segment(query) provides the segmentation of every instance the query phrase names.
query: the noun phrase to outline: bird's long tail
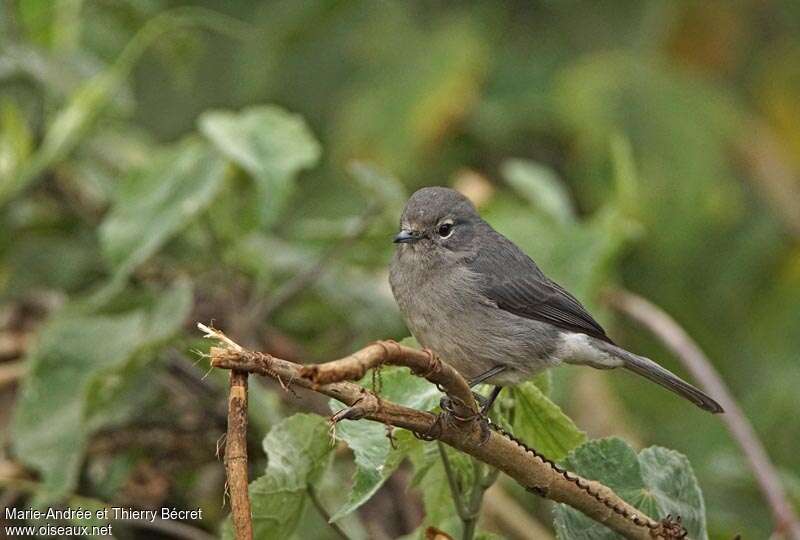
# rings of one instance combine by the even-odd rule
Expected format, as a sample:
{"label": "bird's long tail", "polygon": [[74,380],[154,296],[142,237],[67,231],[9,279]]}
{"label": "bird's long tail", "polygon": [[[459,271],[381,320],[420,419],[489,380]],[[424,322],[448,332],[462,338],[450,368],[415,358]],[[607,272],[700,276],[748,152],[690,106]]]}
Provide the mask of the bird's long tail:
{"label": "bird's long tail", "polygon": [[720,413],[724,412],[723,408],[713,399],[700,390],[648,358],[637,355],[611,344],[603,343],[603,347],[608,352],[621,359],[625,368],[654,382],[692,402],[699,407],[712,413]]}

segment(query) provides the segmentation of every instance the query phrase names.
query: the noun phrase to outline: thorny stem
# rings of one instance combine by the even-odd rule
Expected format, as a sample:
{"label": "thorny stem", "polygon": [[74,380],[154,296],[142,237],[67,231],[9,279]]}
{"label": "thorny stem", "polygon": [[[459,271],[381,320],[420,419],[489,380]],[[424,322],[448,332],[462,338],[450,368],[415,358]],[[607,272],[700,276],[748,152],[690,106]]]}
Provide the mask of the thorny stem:
{"label": "thorny stem", "polygon": [[[488,465],[504,472],[529,490],[551,500],[569,505],[627,538],[650,540],[654,538],[685,539],[685,531],[678,521],[667,516],[660,521],[652,519],[627,503],[606,486],[567,471],[552,462],[497,425],[492,425],[488,432],[478,419],[477,406],[464,378],[450,366],[428,353],[388,341],[377,342],[344,358],[327,363],[303,366],[262,353],[243,349],[220,332],[198,324],[208,337],[218,340],[217,346],[211,348],[211,365],[218,368],[240,370],[275,378],[288,390],[288,385],[299,386],[335,398],[348,406],[341,418],[370,420],[410,430],[425,440],[438,440]],[[437,416],[428,412],[409,408],[379,397],[368,389],[349,381],[358,380],[369,370],[385,364],[407,367],[417,376],[425,378],[445,391],[453,403],[452,414]]]}

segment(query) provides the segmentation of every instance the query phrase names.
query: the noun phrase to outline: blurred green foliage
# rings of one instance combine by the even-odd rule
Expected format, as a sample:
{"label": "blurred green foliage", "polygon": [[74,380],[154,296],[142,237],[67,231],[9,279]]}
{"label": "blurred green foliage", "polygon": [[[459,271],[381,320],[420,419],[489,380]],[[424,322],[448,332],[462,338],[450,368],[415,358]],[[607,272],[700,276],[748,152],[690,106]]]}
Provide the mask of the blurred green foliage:
{"label": "blurred green foliage", "polygon": [[[676,361],[644,332],[604,312],[597,300],[601,288],[615,282],[648,297],[671,313],[708,352],[762,438],[796,504],[800,504],[797,397],[800,376],[800,9],[797,2],[546,2],[472,3],[122,0],[118,2],[18,0],[0,6],[0,329],[4,343],[19,340],[28,372],[15,393],[14,419],[3,418],[5,453],[39,474],[39,501],[83,495],[121,504],[202,506],[210,517],[200,525],[215,533],[225,517],[218,507],[222,485],[212,443],[224,429],[224,382],[216,374],[205,378],[190,350],[203,347],[191,323],[211,320],[243,343],[306,361],[334,358],[375,339],[407,335],[385,282],[392,235],[405,197],[420,185],[455,185],[478,198],[483,215],[596,312],[617,341],[682,372]],[[771,516],[740,454],[720,422],[642,381],[614,374],[589,373],[612,393],[578,393],[578,369],[554,371],[551,394],[578,426],[533,385],[522,390],[538,427],[514,417],[514,430],[557,430],[548,451],[560,458],[582,441],[586,409],[615,411],[614,426],[643,442],[675,449],[688,456],[706,497],[707,525],[699,514],[691,525],[715,538],[767,536]],[[355,537],[369,536],[369,500],[408,456],[429,524],[458,527],[437,449],[398,434],[398,449],[391,448],[383,426],[344,423],[335,437],[351,449],[355,459],[334,458],[325,470],[298,466],[279,525],[301,536],[333,534],[305,498],[306,485],[313,482],[335,518]],[[308,415],[275,422],[306,407],[268,387],[252,384],[254,442],[265,436],[269,465],[253,450],[264,494],[284,476],[280,437],[324,432],[324,424]],[[619,485],[634,490],[656,485],[646,471],[683,460],[659,448],[625,449],[641,472]],[[435,393],[387,370],[382,387],[394,399],[429,408],[436,405]],[[91,450],[110,434],[154,427],[176,433],[150,448],[142,440],[106,453]],[[623,443],[592,440],[566,459],[581,470],[603,446]],[[561,536],[587,525],[558,507],[555,527]],[[290,456],[298,462],[327,454],[317,439],[301,441],[309,454]],[[520,505],[537,514],[542,503],[520,496]],[[303,424],[287,435],[286,424]]]}

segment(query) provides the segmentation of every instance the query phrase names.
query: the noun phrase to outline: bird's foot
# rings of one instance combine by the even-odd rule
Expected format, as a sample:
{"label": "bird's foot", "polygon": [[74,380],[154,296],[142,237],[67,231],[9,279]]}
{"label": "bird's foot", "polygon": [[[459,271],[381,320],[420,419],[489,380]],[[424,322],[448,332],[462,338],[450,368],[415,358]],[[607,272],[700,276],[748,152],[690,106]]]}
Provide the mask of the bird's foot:
{"label": "bird's foot", "polygon": [[446,422],[452,422],[453,419],[463,422],[478,421],[481,433],[480,445],[485,444],[489,440],[491,422],[488,416],[488,410],[491,406],[491,402],[482,395],[473,392],[473,396],[478,404],[479,408],[478,412],[471,414],[470,416],[464,417],[457,415],[453,406],[453,398],[444,395],[440,401],[441,414],[437,417],[437,422],[441,419]]}

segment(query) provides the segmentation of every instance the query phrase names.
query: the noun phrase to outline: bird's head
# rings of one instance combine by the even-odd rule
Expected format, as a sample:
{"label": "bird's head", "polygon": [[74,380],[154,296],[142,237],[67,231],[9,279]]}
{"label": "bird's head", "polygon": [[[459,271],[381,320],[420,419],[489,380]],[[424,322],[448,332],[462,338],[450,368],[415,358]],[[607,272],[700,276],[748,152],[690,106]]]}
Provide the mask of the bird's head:
{"label": "bird's head", "polygon": [[399,244],[401,250],[429,256],[437,255],[446,257],[471,250],[477,226],[482,221],[473,204],[463,195],[452,189],[441,187],[426,187],[415,192],[407,202],[400,220],[400,232],[394,237],[394,243]]}

